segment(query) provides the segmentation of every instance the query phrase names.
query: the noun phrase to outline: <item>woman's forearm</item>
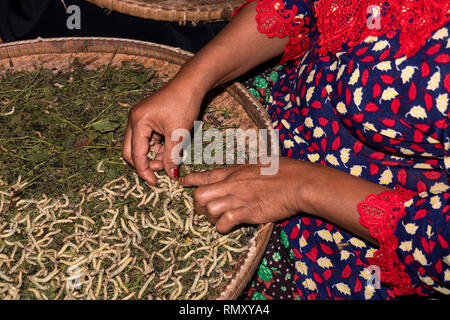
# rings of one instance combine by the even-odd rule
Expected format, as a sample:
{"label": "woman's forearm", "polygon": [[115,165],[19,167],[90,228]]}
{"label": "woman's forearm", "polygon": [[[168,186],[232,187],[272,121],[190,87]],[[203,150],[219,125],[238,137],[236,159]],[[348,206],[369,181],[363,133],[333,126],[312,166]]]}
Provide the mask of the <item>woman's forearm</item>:
{"label": "woman's forearm", "polygon": [[301,203],[297,204],[303,211],[322,218],[331,222],[375,244],[378,244],[376,240],[371,237],[367,228],[361,225],[360,220],[360,215],[357,209],[358,203],[364,201],[369,194],[377,194],[390,189],[388,188],[351,175],[340,171],[336,169],[322,165],[307,163],[306,166],[311,168],[306,170],[303,167],[301,182],[302,180],[301,193],[299,197]]}
{"label": "woman's forearm", "polygon": [[270,38],[258,31],[255,19],[256,11],[255,9],[256,3],[250,3],[242,9],[236,17],[209,43],[182,67],[177,75],[172,81],[172,85],[176,85],[178,89],[187,90],[197,96],[203,97],[209,90],[218,85],[228,82],[250,70],[256,66],[277,56],[283,53],[287,40],[278,37]]}

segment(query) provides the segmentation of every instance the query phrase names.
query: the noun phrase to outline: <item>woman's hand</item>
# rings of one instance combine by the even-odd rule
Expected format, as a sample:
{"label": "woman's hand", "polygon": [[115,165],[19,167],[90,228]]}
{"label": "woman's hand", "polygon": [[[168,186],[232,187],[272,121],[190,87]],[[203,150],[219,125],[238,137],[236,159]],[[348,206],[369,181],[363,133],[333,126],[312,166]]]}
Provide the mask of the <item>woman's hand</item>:
{"label": "woman's hand", "polygon": [[[171,178],[178,178],[178,168],[172,161],[171,156],[172,150],[177,141],[170,141],[172,132],[176,129],[185,129],[190,130],[198,116],[202,99],[211,88],[232,80],[258,65],[281,54],[289,38],[270,38],[258,31],[255,19],[256,9],[256,3],[249,3],[217,36],[184,65],[168,85],[150,97],[140,102],[131,110],[123,147],[123,156],[125,160],[135,167],[140,177],[152,185],[156,184],[156,178],[153,172],[164,168]],[[151,148],[159,153],[154,161],[148,161],[147,157],[150,139],[158,143]],[[164,147],[159,143],[165,137]]]}
{"label": "woman's hand", "polygon": [[300,212],[304,212],[327,220],[376,244],[376,240],[371,237],[367,228],[363,227],[359,222],[360,216],[357,210],[357,204],[365,199],[367,195],[380,193],[388,188],[351,175],[336,169],[319,164],[307,162],[281,156],[279,160],[279,171],[273,175],[260,175],[261,165],[240,165],[198,173],[192,173],[185,176],[180,182],[185,186],[199,186],[194,193],[194,202],[196,213],[205,214],[208,220],[215,225],[219,232],[226,233],[232,230],[236,226],[243,223],[256,224],[279,221],[290,217]]}
{"label": "woman's hand", "polygon": [[[123,148],[123,156],[125,160],[135,167],[140,177],[152,185],[156,185],[156,177],[153,172],[163,169],[173,178],[178,179],[178,166],[173,163],[172,154],[172,149],[179,142],[171,140],[172,132],[177,129],[182,129],[191,130],[194,122],[197,118],[199,113],[201,101],[201,97],[196,97],[187,90],[183,90],[180,88],[175,88],[173,84],[169,83],[168,85],[149,97],[141,101],[130,110],[128,125],[124,139]],[[147,156],[150,150],[157,152],[156,158],[150,162]],[[149,143],[151,140],[154,144],[150,147]],[[164,145],[160,144],[164,137]]]}
{"label": "woman's hand", "polygon": [[197,213],[204,214],[211,223],[215,224],[218,231],[225,234],[230,231],[236,226],[243,223],[255,224],[278,221],[294,215],[301,209],[297,206],[300,202],[302,186],[301,180],[302,162],[289,158],[281,158],[278,173],[271,175],[260,175],[261,165],[240,165],[199,173],[192,173],[185,176],[181,181],[184,186],[199,186],[194,193],[194,205]]}

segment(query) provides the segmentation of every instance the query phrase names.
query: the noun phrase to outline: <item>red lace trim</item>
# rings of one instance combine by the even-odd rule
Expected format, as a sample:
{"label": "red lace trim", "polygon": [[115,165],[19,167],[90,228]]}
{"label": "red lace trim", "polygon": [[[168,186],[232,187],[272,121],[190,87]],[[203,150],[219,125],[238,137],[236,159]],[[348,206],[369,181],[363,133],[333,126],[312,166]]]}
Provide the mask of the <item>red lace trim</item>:
{"label": "red lace trim", "polygon": [[[317,0],[315,14],[319,35],[320,55],[336,52],[342,49],[342,44],[346,43],[350,46],[355,46],[369,36],[379,36],[389,31],[400,31],[400,50],[396,56],[412,56],[422,47],[434,31],[444,26],[446,22],[450,21],[450,1],[446,0],[388,0],[384,1],[376,0]],[[235,11],[233,16],[244,6],[250,2],[257,1],[257,14],[256,19],[259,31],[271,37],[277,36],[282,37],[289,36],[289,40],[281,63],[299,58],[306,50],[309,44],[308,34],[310,30],[305,25],[303,19],[295,18],[298,9],[295,5],[290,9],[285,9],[283,0],[248,0]]]}
{"label": "red lace trim", "polygon": [[298,11],[298,7],[294,5],[291,9],[286,9],[283,1],[279,0],[248,0],[233,13],[233,16],[237,14],[241,8],[251,2],[256,1],[258,2],[256,9],[257,10],[257,14],[255,18],[258,26],[258,31],[265,34],[271,38],[277,36],[281,38],[288,36],[289,40],[285,48],[285,51],[280,64],[286,63],[286,61],[298,59],[306,50],[309,44],[309,39],[307,36],[310,30],[305,25],[305,20],[296,17]]}
{"label": "red lace trim", "polygon": [[348,42],[348,46],[355,46],[369,36],[379,36],[389,31],[400,31],[400,51],[397,56],[403,55],[410,56],[416,53],[422,47],[433,32],[441,27],[450,20],[450,1],[446,0],[388,0],[384,1],[376,0],[318,0],[316,12],[317,23],[319,34],[320,55],[340,50],[343,43]]}
{"label": "red lace trim", "polygon": [[412,198],[417,193],[401,188],[394,191],[385,191],[378,195],[369,195],[366,200],[358,204],[357,208],[360,215],[360,223],[369,229],[370,235],[379,242],[380,247],[369,260],[369,264],[380,266],[381,276],[381,281],[388,284],[392,287],[392,292],[396,295],[412,294],[419,293],[411,286],[411,280],[408,274],[404,271],[405,265],[401,263],[395,251],[398,246],[398,241],[394,234],[398,220],[405,215],[404,203]]}

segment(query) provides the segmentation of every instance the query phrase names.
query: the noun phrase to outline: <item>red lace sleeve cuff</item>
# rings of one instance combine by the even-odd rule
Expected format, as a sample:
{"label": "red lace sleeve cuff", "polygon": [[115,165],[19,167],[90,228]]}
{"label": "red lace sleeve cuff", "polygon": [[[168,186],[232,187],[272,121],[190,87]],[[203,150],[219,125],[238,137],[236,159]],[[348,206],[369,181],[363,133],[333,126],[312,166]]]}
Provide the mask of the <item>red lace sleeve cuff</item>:
{"label": "red lace sleeve cuff", "polygon": [[360,215],[360,223],[369,229],[370,235],[379,242],[380,247],[369,260],[370,265],[376,265],[380,268],[381,274],[381,281],[387,284],[391,287],[391,292],[395,295],[413,294],[417,292],[411,284],[411,280],[409,276],[405,271],[405,266],[399,259],[396,252],[398,245],[398,241],[394,234],[398,220],[405,215],[404,203],[413,198],[416,194],[415,192],[398,187],[395,191],[385,191],[378,195],[369,195],[363,202],[359,203],[357,208]]}
{"label": "red lace sleeve cuff", "polygon": [[[283,1],[277,0],[248,0],[234,11],[233,16],[237,14],[244,6],[251,2],[256,1],[257,5],[256,9],[257,13],[255,19],[257,23],[259,32],[266,34],[271,38],[277,36],[281,38],[290,37],[285,49],[280,65],[290,60],[295,60],[301,57],[309,45],[309,40],[308,35],[310,30],[305,25],[305,20],[301,18],[297,17],[298,11],[298,7],[293,5],[291,9],[286,9]],[[304,18],[309,20],[309,17]]]}

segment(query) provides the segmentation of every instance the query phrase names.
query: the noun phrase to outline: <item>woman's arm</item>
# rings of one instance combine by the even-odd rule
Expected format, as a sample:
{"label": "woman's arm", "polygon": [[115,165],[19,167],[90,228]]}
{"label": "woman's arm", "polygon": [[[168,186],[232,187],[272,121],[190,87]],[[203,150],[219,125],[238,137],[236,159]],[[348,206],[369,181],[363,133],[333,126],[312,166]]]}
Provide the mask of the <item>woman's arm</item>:
{"label": "woman's arm", "polygon": [[[194,122],[198,116],[202,100],[207,92],[215,86],[222,84],[239,76],[256,66],[281,54],[288,40],[277,37],[269,38],[257,30],[255,3],[250,3],[242,9],[238,15],[233,19],[221,33],[183,66],[175,77],[164,87],[156,93],[140,102],[130,110],[129,122],[124,140],[123,151],[123,158],[135,167],[140,177],[152,185],[156,184],[156,178],[153,171],[164,168],[171,177],[178,178],[178,169],[171,158],[172,149],[178,142],[171,141],[172,132],[177,129],[184,129],[191,130]],[[155,161],[150,162],[147,157],[150,139],[160,140],[165,137],[164,147],[158,143],[153,147],[158,153]]]}
{"label": "woman's arm", "polygon": [[250,70],[262,63],[282,54],[288,39],[275,37],[271,38],[257,30],[257,24],[255,20],[256,10],[256,2],[252,2],[242,8],[238,15],[209,43],[201,50],[187,63],[183,66],[177,76],[175,77],[174,82],[190,81],[188,83],[197,89],[197,93],[203,96],[213,87],[230,81]]}
{"label": "woman's arm", "polygon": [[206,214],[210,222],[215,223],[217,228],[221,232],[228,232],[237,225],[244,223],[250,223],[254,224],[279,221],[290,217],[300,212],[306,212],[332,222],[361,237],[377,245],[376,240],[371,237],[368,229],[361,225],[357,206],[370,194],[377,194],[390,189],[326,166],[302,161],[290,158],[280,158],[278,173],[271,175],[260,175],[260,165],[246,165],[236,166],[199,173],[192,173],[184,177],[182,181],[184,186],[200,186],[194,193],[196,212]]}

